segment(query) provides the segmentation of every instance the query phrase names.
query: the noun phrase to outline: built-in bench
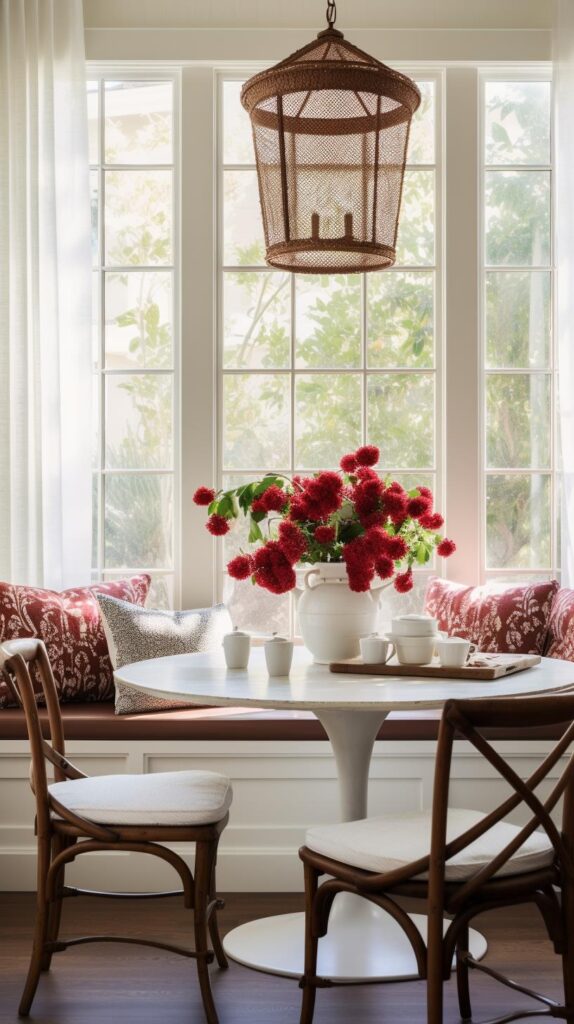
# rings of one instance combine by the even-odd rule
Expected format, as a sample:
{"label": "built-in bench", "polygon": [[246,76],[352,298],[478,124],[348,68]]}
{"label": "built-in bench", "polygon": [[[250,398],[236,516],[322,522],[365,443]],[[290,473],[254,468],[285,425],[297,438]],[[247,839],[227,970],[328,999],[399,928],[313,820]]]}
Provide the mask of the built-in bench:
{"label": "built-in bench", "polygon": [[[229,774],[235,790],[230,823],[224,834],[219,861],[221,890],[271,891],[301,889],[302,874],[297,852],[308,825],[338,820],[340,812],[336,765],[322,726],[311,713],[231,708],[201,708],[117,716],[112,703],[68,703],[62,706],[68,757],[89,775],[204,768]],[[388,809],[420,809],[431,804],[439,711],[391,713],[381,728],[370,768],[369,809],[372,815]],[[35,882],[34,804],[28,777],[30,758],[23,713],[17,709],[0,710],[0,889],[33,889]],[[161,862],[134,854],[97,854],[89,865],[71,868],[70,878],[77,883],[102,888],[169,888],[173,881]],[[488,810],[502,794],[492,768],[463,742],[456,744],[451,788],[453,803]],[[519,730],[506,730],[497,736],[497,746],[521,776],[529,775],[552,737],[550,730],[540,729],[536,741],[523,742]],[[47,714],[39,710],[47,733]]]}
{"label": "built-in bench", "polygon": [[[68,740],[109,741],[158,741],[184,740],[219,741],[233,740],[256,741],[319,741],[327,739],[323,727],[311,712],[260,710],[238,708],[198,708],[115,716],[113,702],[67,703],[62,706],[65,735]],[[388,741],[408,741],[437,740],[440,711],[391,712],[381,727],[378,739]],[[0,711],[0,740],[25,740],[27,736],[23,711],[9,708]],[[523,738],[520,729],[491,731],[502,739],[517,740]],[[553,739],[557,734],[555,729],[545,727],[538,730],[537,739]],[[48,732],[47,714],[44,708],[39,710],[46,736]]]}

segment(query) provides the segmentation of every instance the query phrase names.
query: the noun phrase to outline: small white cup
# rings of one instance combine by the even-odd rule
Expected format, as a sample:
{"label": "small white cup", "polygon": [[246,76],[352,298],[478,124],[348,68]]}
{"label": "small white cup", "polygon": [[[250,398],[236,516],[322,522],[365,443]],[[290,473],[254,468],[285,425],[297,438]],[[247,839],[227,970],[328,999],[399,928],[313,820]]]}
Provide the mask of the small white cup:
{"label": "small white cup", "polygon": [[225,635],[223,639],[223,647],[226,664],[229,669],[246,669],[248,665],[249,660],[251,639],[249,634],[240,631],[236,628],[233,632]]}
{"label": "small white cup", "polygon": [[385,664],[394,653],[394,644],[387,640],[375,634],[360,638],[360,647],[363,664]]}
{"label": "small white cup", "polygon": [[390,638],[394,641],[398,661],[402,665],[425,665],[431,662],[433,657],[437,638],[433,635],[429,636],[407,637],[394,635]]}
{"label": "small white cup", "polygon": [[476,645],[470,643],[470,641],[460,637],[447,637],[439,640],[436,645],[441,666],[457,668],[462,667],[465,665],[470,654],[477,650]]}
{"label": "small white cup", "polygon": [[264,644],[264,652],[269,676],[288,676],[291,668],[294,647],[293,642],[281,637],[274,637]]}

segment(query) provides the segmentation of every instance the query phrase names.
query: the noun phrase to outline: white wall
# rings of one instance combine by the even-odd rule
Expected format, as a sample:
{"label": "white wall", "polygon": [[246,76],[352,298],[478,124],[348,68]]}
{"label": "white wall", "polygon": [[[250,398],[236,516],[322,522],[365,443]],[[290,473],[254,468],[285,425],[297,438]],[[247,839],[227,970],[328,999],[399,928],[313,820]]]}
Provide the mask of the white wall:
{"label": "white wall", "polygon": [[[233,779],[234,797],[229,825],[224,834],[219,861],[219,887],[221,891],[297,891],[302,889],[302,869],[297,853],[309,825],[339,821],[338,787],[332,750],[327,742],[143,742],[75,742],[67,743],[67,755],[87,774],[166,771],[197,768],[226,772]],[[0,746],[0,890],[31,890],[35,887],[34,803],[28,782],[29,756],[26,741],[6,741]],[[435,752],[434,742],[377,742],[371,767],[369,814],[427,808],[431,805]],[[179,887],[170,870],[157,859],[133,854],[106,853],[82,856],[69,873],[69,882],[95,888],[129,890]],[[489,810],[509,793],[504,781],[465,743],[456,743],[450,794],[451,806]],[[551,744],[539,742],[527,744],[514,741],[495,744],[523,778],[530,774]],[[556,779],[564,765],[558,765],[551,776]],[[189,855],[191,849],[181,846],[177,851]]]}

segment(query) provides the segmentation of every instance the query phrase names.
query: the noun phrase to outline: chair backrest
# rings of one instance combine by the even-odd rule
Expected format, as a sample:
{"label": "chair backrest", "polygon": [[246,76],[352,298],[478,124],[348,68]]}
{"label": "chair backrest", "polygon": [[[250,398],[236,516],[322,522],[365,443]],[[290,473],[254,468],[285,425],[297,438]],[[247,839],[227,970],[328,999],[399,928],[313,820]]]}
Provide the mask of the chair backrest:
{"label": "chair backrest", "polygon": [[[456,700],[448,701],[444,708],[439,732],[433,796],[433,813],[429,878],[430,891],[438,898],[444,885],[444,863],[469,845],[521,805],[531,812],[528,821],[491,862],[480,869],[458,889],[453,904],[460,905],[479,891],[519,849],[536,829],[543,829],[554,849],[556,859],[567,877],[574,878],[574,753],[569,757],[545,800],[539,798],[535,791],[548,777],[574,740],[574,692],[539,697]],[[454,737],[460,734],[477,749],[514,791],[483,819],[450,842],[446,841],[448,814],[448,795]],[[561,737],[527,780],[523,780],[484,737],[482,730],[497,727],[537,728],[544,725],[566,727]],[[562,795],[564,800],[561,830],[556,826],[551,815]]]}
{"label": "chair backrest", "polygon": [[[31,638],[8,641],[0,645],[0,669],[4,670],[5,680],[15,699],[24,711],[31,750],[31,783],[36,797],[38,829],[43,831],[49,824],[48,780],[46,770],[46,759],[53,765],[56,782],[71,777],[66,769],[70,767],[65,757],[65,746],[62,720],[55,682],[45,646],[41,640]],[[44,738],[36,698],[37,689],[34,680],[40,684],[47,708],[50,732],[50,743]]]}

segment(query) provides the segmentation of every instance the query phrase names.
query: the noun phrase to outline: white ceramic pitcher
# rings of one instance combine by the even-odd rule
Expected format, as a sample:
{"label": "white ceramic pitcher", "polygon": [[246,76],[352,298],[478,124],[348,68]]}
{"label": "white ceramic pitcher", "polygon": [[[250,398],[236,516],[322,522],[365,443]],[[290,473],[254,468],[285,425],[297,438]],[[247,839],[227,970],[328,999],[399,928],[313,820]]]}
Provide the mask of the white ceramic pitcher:
{"label": "white ceramic pitcher", "polygon": [[304,574],[302,585],[295,588],[298,597],[297,608],[300,629],[305,645],[313,655],[315,662],[322,663],[350,659],[358,656],[360,651],[359,638],[377,631],[382,592],[388,584],[384,584],[365,592],[358,593],[350,590],[345,563],[317,563]]}

